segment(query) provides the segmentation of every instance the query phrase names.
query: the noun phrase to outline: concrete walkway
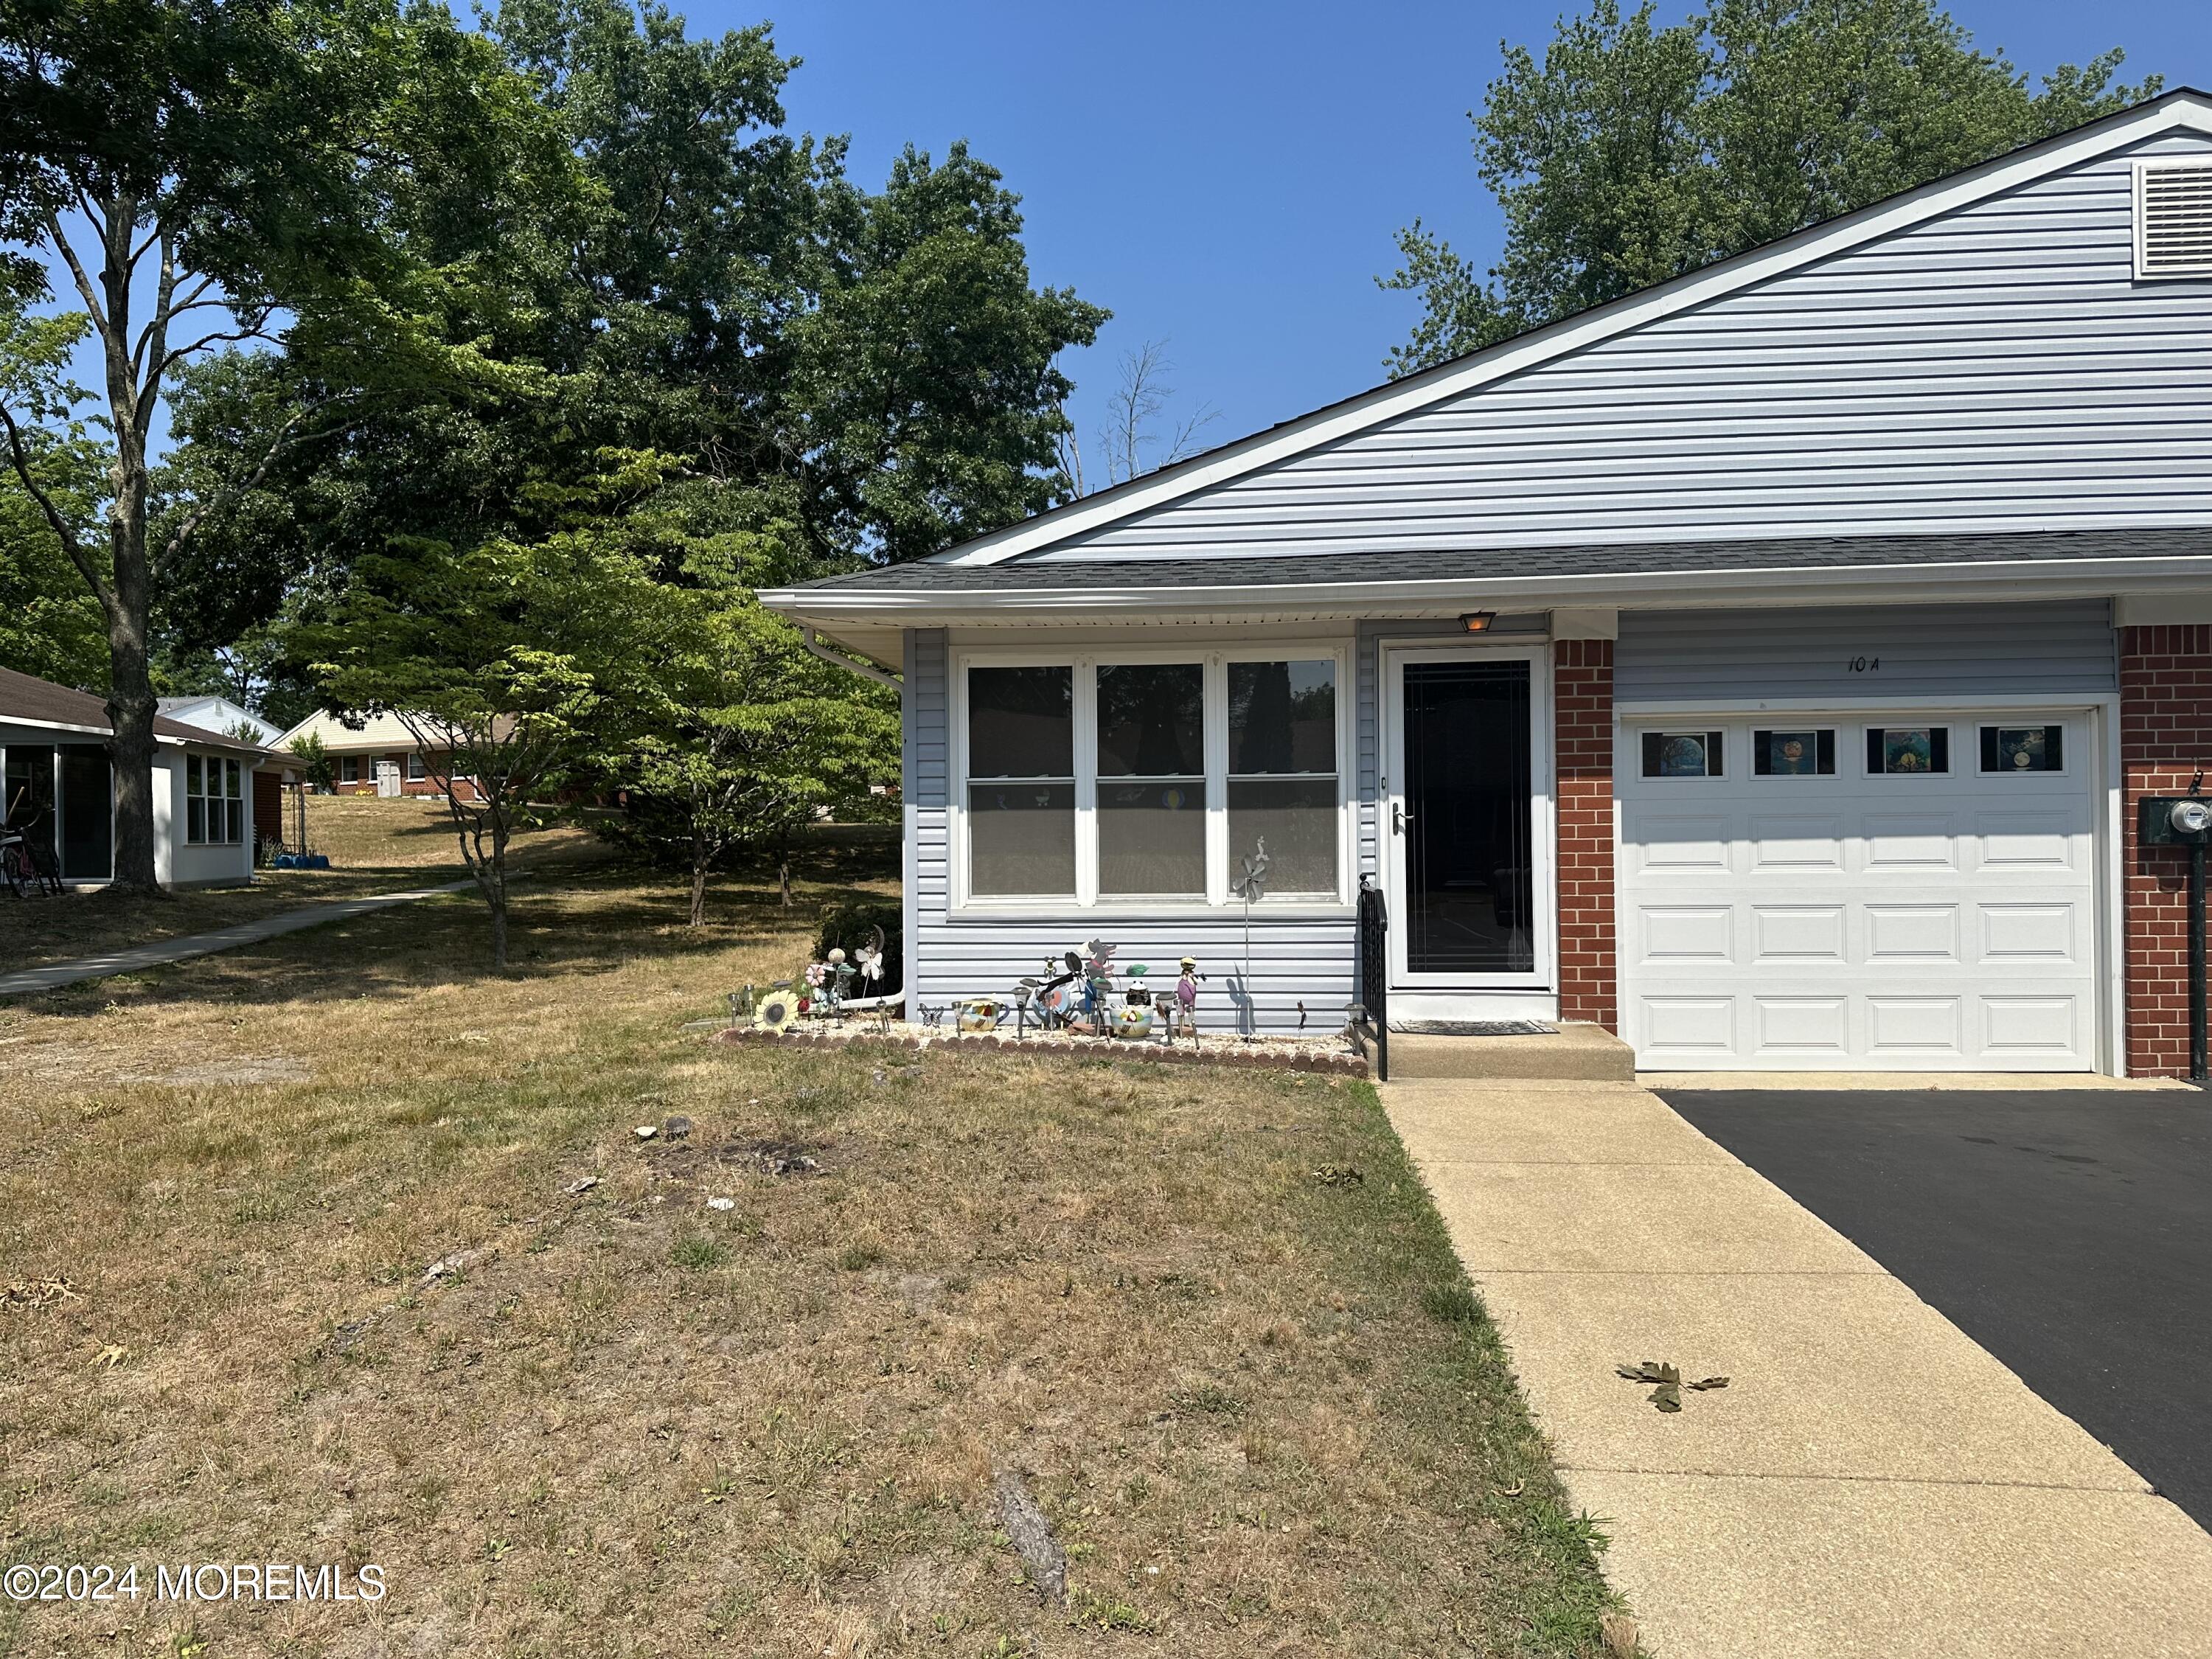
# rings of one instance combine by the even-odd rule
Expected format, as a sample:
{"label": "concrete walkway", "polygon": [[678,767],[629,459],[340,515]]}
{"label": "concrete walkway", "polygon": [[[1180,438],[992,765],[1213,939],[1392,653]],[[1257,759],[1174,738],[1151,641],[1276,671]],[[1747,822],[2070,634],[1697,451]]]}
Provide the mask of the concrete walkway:
{"label": "concrete walkway", "polygon": [[[1575,1503],[1608,1522],[1605,1567],[1658,1659],[1957,1659],[1957,1656],[2212,1656],[2212,1538],[1869,1257],[1635,1084],[1437,1081],[1385,1085],[1386,1108],[1433,1194],[1462,1261],[1498,1325]],[[1686,1395],[1679,1415],[1661,1414],[1613,1366],[1648,1359],[1677,1363],[1686,1378],[1729,1375],[1728,1389]]]}
{"label": "concrete walkway", "polygon": [[386,908],[475,888],[471,879],[434,887],[393,892],[306,906],[219,930],[128,947],[112,952],[0,975],[0,997],[23,995],[53,989],[85,980],[124,974],[231,949]]}

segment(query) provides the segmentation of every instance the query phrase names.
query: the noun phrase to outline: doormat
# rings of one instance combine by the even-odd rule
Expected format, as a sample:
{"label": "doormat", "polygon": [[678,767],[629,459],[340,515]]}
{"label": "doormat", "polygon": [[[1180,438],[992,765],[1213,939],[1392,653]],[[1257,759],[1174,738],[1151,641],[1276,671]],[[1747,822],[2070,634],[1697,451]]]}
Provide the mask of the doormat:
{"label": "doormat", "polygon": [[1408,1034],[1486,1036],[1558,1034],[1554,1024],[1531,1020],[1483,1021],[1413,1020],[1395,1024],[1392,1029]]}

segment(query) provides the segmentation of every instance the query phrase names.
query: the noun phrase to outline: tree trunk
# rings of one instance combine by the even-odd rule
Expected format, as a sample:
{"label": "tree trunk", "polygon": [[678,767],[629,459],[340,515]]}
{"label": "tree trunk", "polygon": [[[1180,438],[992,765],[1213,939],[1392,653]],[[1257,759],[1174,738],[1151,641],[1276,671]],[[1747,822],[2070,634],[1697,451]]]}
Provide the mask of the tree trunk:
{"label": "tree trunk", "polygon": [[784,908],[790,908],[794,902],[789,861],[787,854],[779,854],[779,870],[781,896],[781,905]]}
{"label": "tree trunk", "polygon": [[507,964],[507,826],[503,814],[495,817],[493,830],[492,878],[488,894],[492,915],[493,972],[505,973]]}
{"label": "tree trunk", "polygon": [[119,197],[106,204],[107,235],[100,279],[107,301],[101,335],[115,454],[111,473],[113,497],[108,512],[112,588],[103,597],[111,656],[111,695],[106,706],[112,733],[107,747],[113,774],[114,805],[113,880],[119,888],[144,894],[157,890],[152,777],[155,701],[149,668],[151,573],[147,544],[149,482],[141,420],[141,402],[152,392],[141,387],[127,342],[131,323],[130,250],[141,221],[134,201]]}
{"label": "tree trunk", "polygon": [[690,926],[696,928],[704,926],[708,862],[703,842],[695,837],[693,847],[690,916]]}
{"label": "tree trunk", "polygon": [[110,609],[111,693],[106,707],[113,732],[106,746],[112,773],[114,796],[113,880],[118,888],[139,893],[157,892],[152,771],[156,759],[154,725],[157,701],[150,681],[143,602],[132,611],[125,601]]}

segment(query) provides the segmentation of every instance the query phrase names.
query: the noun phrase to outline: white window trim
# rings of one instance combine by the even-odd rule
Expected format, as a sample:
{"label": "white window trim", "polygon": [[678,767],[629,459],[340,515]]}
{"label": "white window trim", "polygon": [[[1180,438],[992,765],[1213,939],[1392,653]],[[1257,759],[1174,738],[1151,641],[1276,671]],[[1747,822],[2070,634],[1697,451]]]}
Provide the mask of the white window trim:
{"label": "white window trim", "polygon": [[2212,277],[2212,259],[2155,270],[2147,269],[2148,180],[2154,173],[2205,170],[2209,164],[2202,154],[2192,156],[2172,156],[2139,159],[2132,164],[2131,222],[2132,276],[2137,282],[2202,281]]}
{"label": "white window trim", "polygon": [[[1352,641],[1340,638],[1263,640],[1239,645],[1087,645],[1074,650],[958,649],[951,653],[948,678],[948,878],[951,920],[1074,917],[1218,918],[1242,915],[1242,905],[1231,896],[1227,812],[1228,664],[1238,661],[1329,660],[1335,674],[1338,848],[1337,890],[1334,898],[1266,898],[1254,907],[1254,916],[1287,920],[1345,917],[1352,914],[1352,872],[1357,854],[1355,737],[1357,698],[1352,680]],[[1099,665],[1200,662],[1204,671],[1202,752],[1206,770],[1206,896],[1204,900],[1156,896],[1101,896],[1097,890],[1096,670]],[[1076,895],[975,896],[969,887],[967,676],[970,667],[1069,667],[1073,672]]]}
{"label": "white window trim", "polygon": [[[240,762],[221,755],[187,756],[181,774],[185,800],[183,844],[188,847],[232,847],[244,845],[251,792],[250,775]],[[240,801],[240,835],[234,838],[228,834],[228,802]],[[203,834],[197,839],[191,835],[191,807],[195,799],[201,803]],[[240,793],[236,797],[228,793],[228,769],[235,766],[240,771]],[[191,790],[190,764],[194,758],[199,761],[202,789],[197,793]],[[213,818],[219,814],[222,818],[222,833],[216,833]]]}

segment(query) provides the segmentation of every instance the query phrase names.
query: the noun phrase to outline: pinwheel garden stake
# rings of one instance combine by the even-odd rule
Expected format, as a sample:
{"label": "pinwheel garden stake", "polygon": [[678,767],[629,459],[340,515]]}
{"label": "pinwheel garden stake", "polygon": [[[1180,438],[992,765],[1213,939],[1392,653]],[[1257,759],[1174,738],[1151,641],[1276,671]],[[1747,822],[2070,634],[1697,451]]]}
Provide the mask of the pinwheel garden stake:
{"label": "pinwheel garden stake", "polygon": [[1243,873],[1232,887],[1243,906],[1244,956],[1244,1000],[1248,1023],[1247,1036],[1256,1036],[1256,1001],[1252,983],[1249,920],[1251,905],[1264,896],[1266,873],[1270,863],[1263,837],[1256,840],[1255,854],[1242,860]]}

